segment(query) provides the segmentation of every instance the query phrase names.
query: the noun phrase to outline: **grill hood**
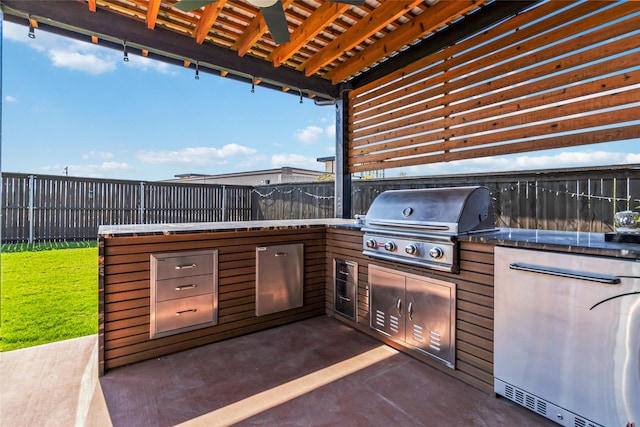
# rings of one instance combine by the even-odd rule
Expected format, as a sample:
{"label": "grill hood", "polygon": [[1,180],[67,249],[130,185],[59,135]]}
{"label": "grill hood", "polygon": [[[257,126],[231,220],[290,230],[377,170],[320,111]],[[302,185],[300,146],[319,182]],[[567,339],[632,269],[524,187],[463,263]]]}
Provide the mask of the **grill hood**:
{"label": "grill hood", "polygon": [[397,190],[388,190],[380,194],[372,203],[365,217],[363,231],[377,231],[408,230],[456,235],[477,231],[495,229],[495,218],[489,188],[478,186],[467,187],[433,188]]}

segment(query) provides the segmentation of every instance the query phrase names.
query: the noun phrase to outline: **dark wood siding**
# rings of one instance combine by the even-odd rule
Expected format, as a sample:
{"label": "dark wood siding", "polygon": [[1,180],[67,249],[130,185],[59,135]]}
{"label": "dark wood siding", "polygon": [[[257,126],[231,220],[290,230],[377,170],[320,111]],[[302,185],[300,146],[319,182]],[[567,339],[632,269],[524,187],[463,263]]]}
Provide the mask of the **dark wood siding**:
{"label": "dark wood siding", "polygon": [[[163,355],[314,316],[324,314],[325,260],[325,228],[299,230],[228,232],[158,236],[105,238],[100,241],[100,310],[101,316],[99,333],[101,342],[100,369],[102,373],[106,370],[127,364]],[[219,308],[218,325],[181,334],[152,340],[149,339],[150,310],[150,253],[196,249],[219,249]],[[260,317],[255,317],[255,248],[261,246],[296,242],[304,243],[304,307]]]}
{"label": "dark wood siding", "polygon": [[[325,308],[327,313],[364,332],[378,338],[395,347],[405,351],[448,374],[452,375],[469,384],[489,393],[493,393],[493,318],[494,298],[493,279],[494,273],[493,246],[461,241],[460,260],[461,274],[442,273],[431,270],[372,259],[362,255],[362,232],[353,230],[339,229],[329,229],[327,234],[326,285],[326,295]],[[384,338],[369,327],[368,284],[368,266],[371,263],[389,268],[455,283],[457,288],[456,309],[456,369],[452,370],[415,351],[407,350]],[[333,312],[333,257],[358,262],[358,310],[357,323]]]}

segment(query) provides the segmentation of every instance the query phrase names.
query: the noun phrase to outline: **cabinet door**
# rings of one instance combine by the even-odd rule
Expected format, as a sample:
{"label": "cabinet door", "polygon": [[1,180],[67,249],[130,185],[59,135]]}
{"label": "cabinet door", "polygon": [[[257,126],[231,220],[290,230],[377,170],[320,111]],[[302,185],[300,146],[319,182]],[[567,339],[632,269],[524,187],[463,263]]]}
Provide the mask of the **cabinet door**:
{"label": "cabinet door", "polygon": [[261,316],[303,306],[304,288],[304,276],[303,272],[304,264],[304,245],[300,243],[260,247],[256,248],[256,316]]}
{"label": "cabinet door", "polygon": [[373,265],[369,265],[370,313],[370,326],[375,329],[395,339],[404,340],[405,336],[405,303],[404,299],[405,291],[405,277],[380,269]]}
{"label": "cabinet door", "polygon": [[430,355],[439,359],[452,367],[455,362],[454,322],[455,316],[455,284],[439,281],[435,279],[418,279],[414,277],[406,277],[406,284],[407,315],[406,324],[406,343]]}

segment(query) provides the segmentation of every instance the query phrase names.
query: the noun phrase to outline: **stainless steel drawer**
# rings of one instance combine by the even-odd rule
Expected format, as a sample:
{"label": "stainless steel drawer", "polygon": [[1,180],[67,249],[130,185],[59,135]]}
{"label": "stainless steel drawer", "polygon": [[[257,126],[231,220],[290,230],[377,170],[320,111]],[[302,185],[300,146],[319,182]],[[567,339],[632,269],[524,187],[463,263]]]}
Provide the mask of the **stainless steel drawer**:
{"label": "stainless steel drawer", "polygon": [[158,302],[172,299],[189,297],[203,294],[212,293],[214,289],[214,276],[211,274],[205,275],[182,278],[176,278],[164,280],[160,280],[156,282],[156,296],[155,300]]}
{"label": "stainless steel drawer", "polygon": [[211,275],[214,270],[214,256],[211,250],[205,251],[191,251],[178,255],[176,253],[156,254],[151,254],[151,262],[152,280],[158,280],[203,275]]}
{"label": "stainless steel drawer", "polygon": [[335,259],[335,278],[338,280],[348,281],[351,280],[355,282],[357,281],[357,277],[355,277],[357,268],[357,263],[345,261],[346,260]]}
{"label": "stainless steel drawer", "polygon": [[157,303],[155,322],[155,326],[156,336],[164,332],[173,331],[177,329],[200,326],[203,324],[214,324],[213,294],[202,295],[160,302]]}
{"label": "stainless steel drawer", "polygon": [[218,275],[217,270],[218,250],[185,251],[166,253],[151,254],[150,288],[151,292],[150,311],[150,339],[159,338],[192,330],[216,325],[218,314]]}

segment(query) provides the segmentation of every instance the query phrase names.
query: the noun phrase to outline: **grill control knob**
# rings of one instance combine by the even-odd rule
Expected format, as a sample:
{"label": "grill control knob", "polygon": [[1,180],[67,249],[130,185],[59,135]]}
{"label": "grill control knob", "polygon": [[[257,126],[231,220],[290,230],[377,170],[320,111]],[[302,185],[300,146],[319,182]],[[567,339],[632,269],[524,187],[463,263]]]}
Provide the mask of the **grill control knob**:
{"label": "grill control knob", "polygon": [[396,244],[392,241],[389,241],[384,244],[384,248],[388,251],[392,252],[396,250],[397,248]]}
{"label": "grill control knob", "polygon": [[438,247],[432,247],[429,252],[429,254],[432,258],[437,259],[439,259],[443,257],[444,256],[444,252],[442,248]]}
{"label": "grill control knob", "polygon": [[405,247],[405,252],[408,254],[413,255],[417,255],[418,253],[418,247],[414,244],[410,244]]}
{"label": "grill control knob", "polygon": [[366,246],[369,248],[373,248],[372,249],[377,247],[377,243],[376,240],[372,239],[368,239],[366,242]]}

